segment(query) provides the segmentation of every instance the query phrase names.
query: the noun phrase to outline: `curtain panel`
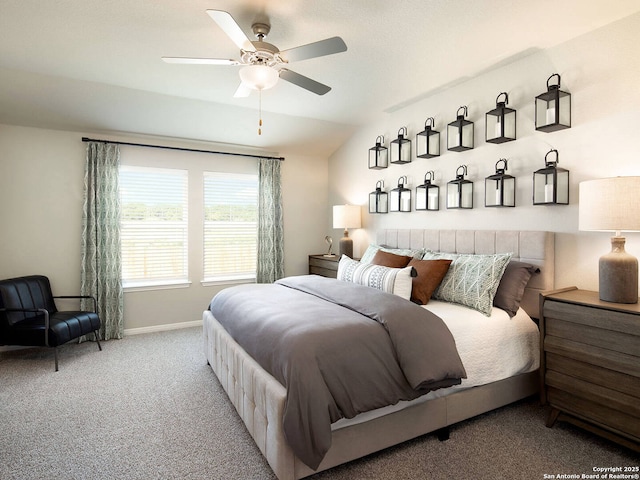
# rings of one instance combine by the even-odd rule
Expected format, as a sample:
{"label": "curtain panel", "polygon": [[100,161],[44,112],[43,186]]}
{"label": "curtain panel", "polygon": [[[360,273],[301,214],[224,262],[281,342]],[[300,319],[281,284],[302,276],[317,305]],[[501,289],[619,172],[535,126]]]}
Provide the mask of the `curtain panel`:
{"label": "curtain panel", "polygon": [[[83,219],[82,223],[81,294],[94,296],[97,300],[101,324],[100,334],[103,340],[122,338],[124,333],[123,310],[123,293],[121,281],[121,255],[120,222],[121,210],[119,192],[119,172],[120,154],[118,145],[95,142],[89,142],[87,148],[84,186]],[[83,307],[87,309],[91,303],[84,303]]]}
{"label": "curtain panel", "polygon": [[256,278],[257,283],[271,283],[284,276],[284,239],[281,188],[281,176],[280,172],[281,162],[267,159],[259,159],[258,235]]}

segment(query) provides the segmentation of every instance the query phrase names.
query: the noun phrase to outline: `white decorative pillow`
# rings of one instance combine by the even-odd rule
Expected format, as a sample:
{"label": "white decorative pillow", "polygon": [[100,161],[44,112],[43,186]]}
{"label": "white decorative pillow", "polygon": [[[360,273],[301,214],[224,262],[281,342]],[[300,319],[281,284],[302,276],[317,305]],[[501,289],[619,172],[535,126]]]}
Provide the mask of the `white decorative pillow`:
{"label": "white decorative pillow", "polygon": [[392,268],[370,264],[365,264],[351,259],[344,254],[339,261],[337,279],[371,287],[390,293],[397,295],[410,301],[412,286],[412,281],[411,272],[413,267],[397,268]]}
{"label": "white decorative pillow", "polygon": [[410,256],[420,260],[425,251],[424,249],[413,249],[391,248],[386,247],[373,244],[370,244],[367,249],[362,256],[360,260],[361,263],[366,264],[371,263],[376,253],[380,250],[390,253],[398,255],[406,256]]}
{"label": "white decorative pillow", "polygon": [[422,259],[449,259],[453,260],[447,273],[438,287],[434,292],[433,298],[470,307],[490,317],[494,297],[505,269],[512,256],[511,253],[487,255],[441,253],[427,250]]}

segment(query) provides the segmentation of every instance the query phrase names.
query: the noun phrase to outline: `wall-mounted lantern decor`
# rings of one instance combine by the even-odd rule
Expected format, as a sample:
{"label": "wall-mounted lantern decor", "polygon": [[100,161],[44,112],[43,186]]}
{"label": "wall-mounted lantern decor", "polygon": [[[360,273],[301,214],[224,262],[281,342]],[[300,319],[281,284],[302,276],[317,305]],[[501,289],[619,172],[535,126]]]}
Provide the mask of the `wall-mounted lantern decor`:
{"label": "wall-mounted lantern decor", "polygon": [[435,175],[433,171],[428,171],[425,175],[423,184],[416,187],[416,205],[415,207],[416,211],[420,210],[435,211],[439,210],[439,187],[431,182],[434,180]]}
{"label": "wall-mounted lantern decor", "polygon": [[[559,160],[558,150],[552,149],[545,156],[545,167],[534,172],[533,177],[533,205],[547,205],[556,204],[565,205],[569,204],[569,171],[565,169],[557,167]],[[546,160],[550,153],[555,153],[555,161]]]}
{"label": "wall-mounted lantern decor", "polygon": [[473,182],[469,181],[464,178],[467,173],[467,165],[460,165],[456,171],[456,178],[447,183],[447,209],[469,209],[473,208]]}
{"label": "wall-mounted lantern decor", "polygon": [[[467,116],[467,106],[461,106],[457,111],[457,119],[447,125],[447,150],[459,152],[475,148],[474,147],[474,123],[464,118]],[[461,114],[461,109],[463,113]]]}
{"label": "wall-mounted lantern decor", "polygon": [[407,132],[407,127],[402,127],[398,132],[398,137],[394,140],[390,142],[391,157],[390,161],[391,163],[402,164],[411,162],[411,139],[406,138]]}
{"label": "wall-mounted lantern decor", "polygon": [[508,167],[508,163],[506,159],[500,159],[495,165],[495,174],[491,175],[485,179],[485,207],[515,207],[515,196],[516,178],[505,173]]}
{"label": "wall-mounted lantern decor", "polygon": [[[508,94],[505,92],[501,92],[496,99],[496,108],[486,113],[485,118],[485,136],[486,142],[498,144],[516,140],[516,110],[507,107],[508,101]],[[502,100],[500,98],[504,96]]]}
{"label": "wall-mounted lantern decor", "polygon": [[[561,84],[561,78],[559,74],[552,74],[547,81],[547,91],[537,96],[535,100],[535,129],[541,131],[550,132],[571,127],[571,97],[570,93],[560,90]],[[550,81],[557,76],[557,84],[550,84]]]}
{"label": "wall-mounted lantern decor", "polygon": [[383,145],[384,141],[384,136],[381,135],[376,138],[376,142],[375,146],[369,149],[369,154],[368,165],[369,169],[382,169],[388,167],[388,149]]}
{"label": "wall-mounted lantern decor", "polygon": [[384,186],[384,180],[379,180],[376,184],[376,191],[369,193],[369,213],[388,213],[388,196],[387,192],[382,190]]}
{"label": "wall-mounted lantern decor", "polygon": [[390,191],[390,206],[389,211],[394,212],[411,212],[411,189],[404,187],[408,183],[406,175],[398,178],[398,186]]}
{"label": "wall-mounted lantern decor", "polygon": [[416,156],[419,158],[432,158],[440,155],[440,132],[433,129],[435,125],[435,121],[433,117],[429,117],[425,122],[425,129],[416,135]]}

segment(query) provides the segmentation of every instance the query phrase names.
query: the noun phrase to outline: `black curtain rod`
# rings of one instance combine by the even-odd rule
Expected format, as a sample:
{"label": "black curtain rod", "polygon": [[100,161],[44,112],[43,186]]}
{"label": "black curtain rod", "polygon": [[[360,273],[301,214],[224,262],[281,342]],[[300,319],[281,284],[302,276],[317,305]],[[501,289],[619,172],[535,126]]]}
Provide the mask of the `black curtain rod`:
{"label": "black curtain rod", "polygon": [[133,146],[164,149],[202,153],[216,154],[247,157],[262,159],[277,160],[284,161],[285,157],[277,157],[229,152],[195,149],[190,148],[166,146],[160,145],[146,144],[125,142],[105,140],[82,137],[82,142],[90,142],[109,143],[113,144]]}

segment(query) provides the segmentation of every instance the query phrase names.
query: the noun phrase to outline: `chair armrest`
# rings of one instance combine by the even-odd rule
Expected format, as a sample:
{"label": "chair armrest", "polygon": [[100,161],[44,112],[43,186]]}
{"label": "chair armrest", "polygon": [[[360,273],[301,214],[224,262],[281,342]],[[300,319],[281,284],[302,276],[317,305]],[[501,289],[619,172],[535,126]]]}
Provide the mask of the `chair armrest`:
{"label": "chair armrest", "polygon": [[53,296],[54,299],[58,298],[63,299],[90,299],[93,301],[94,309],[93,307],[93,312],[97,312],[97,301],[95,297],[93,296]]}
{"label": "chair armrest", "polygon": [[7,308],[2,308],[0,311],[5,312],[28,312],[35,313],[39,312],[44,314],[45,318],[45,345],[49,347],[49,341],[48,336],[50,325],[50,319],[48,310],[44,309],[29,309]]}

